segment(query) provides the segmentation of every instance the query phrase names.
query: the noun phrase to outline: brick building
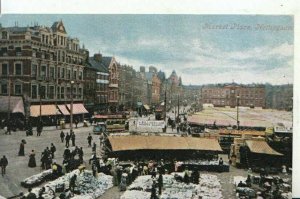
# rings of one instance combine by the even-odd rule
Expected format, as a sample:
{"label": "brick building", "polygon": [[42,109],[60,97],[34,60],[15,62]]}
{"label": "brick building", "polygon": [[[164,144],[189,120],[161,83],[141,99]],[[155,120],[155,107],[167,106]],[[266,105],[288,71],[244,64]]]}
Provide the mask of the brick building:
{"label": "brick building", "polygon": [[232,83],[234,84],[222,85],[218,85],[206,86],[202,87],[201,91],[202,101],[203,104],[207,103],[222,107],[226,106],[235,107],[239,102],[239,106],[252,107],[260,107],[265,108],[265,85],[240,85]]}
{"label": "brick building", "polygon": [[135,75],[135,71],[132,66],[124,65],[120,65],[118,70],[119,74],[119,109],[127,110],[132,109],[133,111],[135,107],[133,102],[135,101],[134,98],[134,93]]}
{"label": "brick building", "polygon": [[[23,27],[0,27],[0,44],[1,48],[0,59],[0,95],[22,96],[25,103],[25,113],[26,117],[40,115],[35,110],[34,105],[42,104],[42,115],[55,115],[60,114],[57,108],[52,106],[64,104],[65,105],[70,104],[72,92],[74,102],[79,104],[80,108],[84,108],[82,104],[83,96],[83,72],[85,59],[87,55],[87,51],[80,48],[78,39],[69,37],[62,21],[57,21],[50,27],[41,26]],[[43,106],[47,104],[51,106]]]}

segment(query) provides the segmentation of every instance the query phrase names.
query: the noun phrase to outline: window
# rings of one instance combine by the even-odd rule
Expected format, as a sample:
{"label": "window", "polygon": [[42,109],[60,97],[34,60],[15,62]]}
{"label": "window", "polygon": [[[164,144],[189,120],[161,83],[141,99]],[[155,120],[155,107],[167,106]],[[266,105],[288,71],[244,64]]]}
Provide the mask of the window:
{"label": "window", "polygon": [[40,76],[45,78],[47,74],[47,66],[43,65],[44,66],[41,66]]}
{"label": "window", "polygon": [[69,70],[67,70],[67,79],[71,79],[71,71]]}
{"label": "window", "polygon": [[62,68],[61,73],[62,71],[61,75],[61,79],[62,77],[64,80],[65,76],[65,68]]}
{"label": "window", "polygon": [[62,87],[60,89],[61,97],[60,95],[61,99],[64,99],[65,93],[65,89],[66,88]]}
{"label": "window", "polygon": [[[72,91],[73,98],[77,98],[78,96],[77,95],[77,91],[76,87],[73,87],[73,93]],[[71,95],[71,97],[72,97],[72,96]]]}
{"label": "window", "polygon": [[15,66],[15,75],[22,75],[22,64],[20,63],[16,63]]}
{"label": "window", "polygon": [[56,95],[57,99],[60,99],[60,88],[61,87],[57,86],[57,90]]}
{"label": "window", "polygon": [[50,78],[53,79],[55,78],[55,74],[54,76],[55,73],[55,69],[54,71],[55,68],[54,67],[50,67]]}
{"label": "window", "polygon": [[40,86],[39,89],[39,94],[41,99],[45,99],[46,97],[46,86]]}
{"label": "window", "polygon": [[18,83],[16,83],[14,87],[14,91],[15,95],[21,95],[22,93],[22,84]]}
{"label": "window", "polygon": [[79,80],[83,80],[83,72],[81,70],[79,73]]}
{"label": "window", "polygon": [[82,88],[78,88],[78,98],[81,99],[82,97]]}
{"label": "window", "polygon": [[32,52],[32,57],[36,57],[36,50],[34,48]]}
{"label": "window", "polygon": [[2,73],[0,74],[4,75],[8,75],[8,64],[4,63],[2,65]]}
{"label": "window", "polygon": [[61,70],[61,68],[59,66],[57,69],[57,77],[60,78]]}
{"label": "window", "polygon": [[6,31],[3,31],[2,34],[2,39],[8,39],[8,36]]}
{"label": "window", "polygon": [[77,71],[73,71],[73,79],[76,80],[77,78]]}
{"label": "window", "polygon": [[3,94],[7,94],[8,92],[8,87],[7,83],[2,83],[1,86],[1,93]]}
{"label": "window", "polygon": [[49,89],[49,97],[50,99],[54,99],[54,86],[50,86]]}
{"label": "window", "polygon": [[16,47],[15,49],[17,57],[18,56],[22,55],[22,52],[21,47]]}
{"label": "window", "polygon": [[33,99],[37,99],[37,92],[38,88],[37,90],[37,85],[31,85],[31,98]]}
{"label": "window", "polygon": [[71,96],[71,88],[69,87],[67,87],[67,98],[70,98]]}
{"label": "window", "polygon": [[7,47],[2,47],[1,50],[2,55],[5,56],[7,55]]}
{"label": "window", "polygon": [[33,76],[37,76],[37,65],[35,64],[33,64],[31,70],[31,75]]}

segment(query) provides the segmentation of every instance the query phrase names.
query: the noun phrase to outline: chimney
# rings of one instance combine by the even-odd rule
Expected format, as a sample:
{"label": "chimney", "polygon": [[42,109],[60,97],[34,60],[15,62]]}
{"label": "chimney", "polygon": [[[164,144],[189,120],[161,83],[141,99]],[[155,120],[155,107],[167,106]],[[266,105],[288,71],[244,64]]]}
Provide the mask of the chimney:
{"label": "chimney", "polygon": [[98,61],[96,62],[101,62],[102,60],[102,54],[98,53],[96,54],[94,54],[94,60]]}
{"label": "chimney", "polygon": [[140,71],[141,73],[145,73],[145,66],[140,66]]}

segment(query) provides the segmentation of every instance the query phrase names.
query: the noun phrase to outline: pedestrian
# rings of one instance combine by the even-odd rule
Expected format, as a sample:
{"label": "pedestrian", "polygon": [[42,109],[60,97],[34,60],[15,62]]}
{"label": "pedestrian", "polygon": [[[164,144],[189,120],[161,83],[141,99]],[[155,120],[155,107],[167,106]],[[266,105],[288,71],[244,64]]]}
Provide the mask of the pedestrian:
{"label": "pedestrian", "polygon": [[159,195],[163,194],[162,193],[163,181],[163,177],[161,173],[160,172],[158,179],[158,181]]}
{"label": "pedestrian", "polygon": [[24,151],[26,142],[23,138],[23,140],[21,140],[19,151],[18,155],[21,156],[25,156],[25,152]]}
{"label": "pedestrian", "polygon": [[6,168],[8,164],[8,161],[5,155],[4,154],[0,161],[1,171],[3,177],[4,175],[5,173],[6,175]]}
{"label": "pedestrian", "polygon": [[158,198],[156,194],[156,183],[154,180],[152,186],[151,190],[151,194],[150,199],[157,199]]}
{"label": "pedestrian", "polygon": [[56,152],[56,148],[52,142],[51,145],[50,149],[51,153],[53,159],[54,157],[54,153]]}
{"label": "pedestrian", "polygon": [[9,123],[8,121],[7,127],[5,129],[5,134],[7,134],[11,135],[11,128]]}
{"label": "pedestrian", "polygon": [[70,179],[69,186],[70,191],[74,192],[76,182],[77,176],[75,173]]}
{"label": "pedestrian", "polygon": [[81,146],[79,150],[78,151],[78,152],[80,163],[83,163],[83,156],[84,154],[83,149]]}
{"label": "pedestrian", "polygon": [[61,131],[60,136],[62,144],[64,141],[65,135],[63,131]]}
{"label": "pedestrian", "polygon": [[40,122],[37,127],[37,136],[41,136],[42,130],[43,130],[43,126],[42,122]]}
{"label": "pedestrian", "polygon": [[32,150],[29,156],[29,158],[28,167],[32,167],[30,168],[36,167],[36,163],[35,154],[34,150]]}
{"label": "pedestrian", "polygon": [[95,142],[93,143],[92,152],[96,152],[96,143]]}
{"label": "pedestrian", "polygon": [[88,142],[88,147],[91,147],[91,143],[93,139],[90,133],[89,134],[87,138]]}
{"label": "pedestrian", "polygon": [[42,196],[45,192],[46,191],[45,187],[43,187],[39,190],[38,194],[38,198],[36,199],[44,199],[44,197]]}
{"label": "pedestrian", "polygon": [[75,146],[75,137],[76,139],[75,134],[73,131],[71,137],[72,142],[72,146]]}
{"label": "pedestrian", "polygon": [[219,160],[219,165],[223,165],[223,161],[222,156]]}
{"label": "pedestrian", "polygon": [[37,199],[37,198],[36,194],[31,192],[32,190],[32,188],[29,188],[28,190],[29,194],[28,192],[26,199]]}
{"label": "pedestrian", "polygon": [[76,118],[75,120],[75,126],[76,130],[79,122]]}
{"label": "pedestrian", "polygon": [[63,156],[65,160],[68,160],[70,158],[70,154],[71,154],[70,150],[67,146],[66,149],[65,148]]}
{"label": "pedestrian", "polygon": [[66,140],[66,147],[69,147],[70,138],[71,138],[69,134],[70,133],[67,133],[65,138]]}

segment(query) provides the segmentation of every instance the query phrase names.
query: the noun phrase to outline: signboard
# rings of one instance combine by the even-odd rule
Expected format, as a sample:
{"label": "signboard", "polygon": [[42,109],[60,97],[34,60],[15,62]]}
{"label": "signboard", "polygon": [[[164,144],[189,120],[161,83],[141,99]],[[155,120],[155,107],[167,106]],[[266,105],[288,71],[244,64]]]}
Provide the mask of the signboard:
{"label": "signboard", "polygon": [[139,127],[152,128],[161,129],[165,127],[165,122],[163,120],[155,121],[139,120],[138,119],[137,124],[138,129]]}
{"label": "signboard", "polygon": [[165,126],[165,122],[162,120],[151,120],[133,119],[129,119],[129,132],[149,133],[162,133]]}

